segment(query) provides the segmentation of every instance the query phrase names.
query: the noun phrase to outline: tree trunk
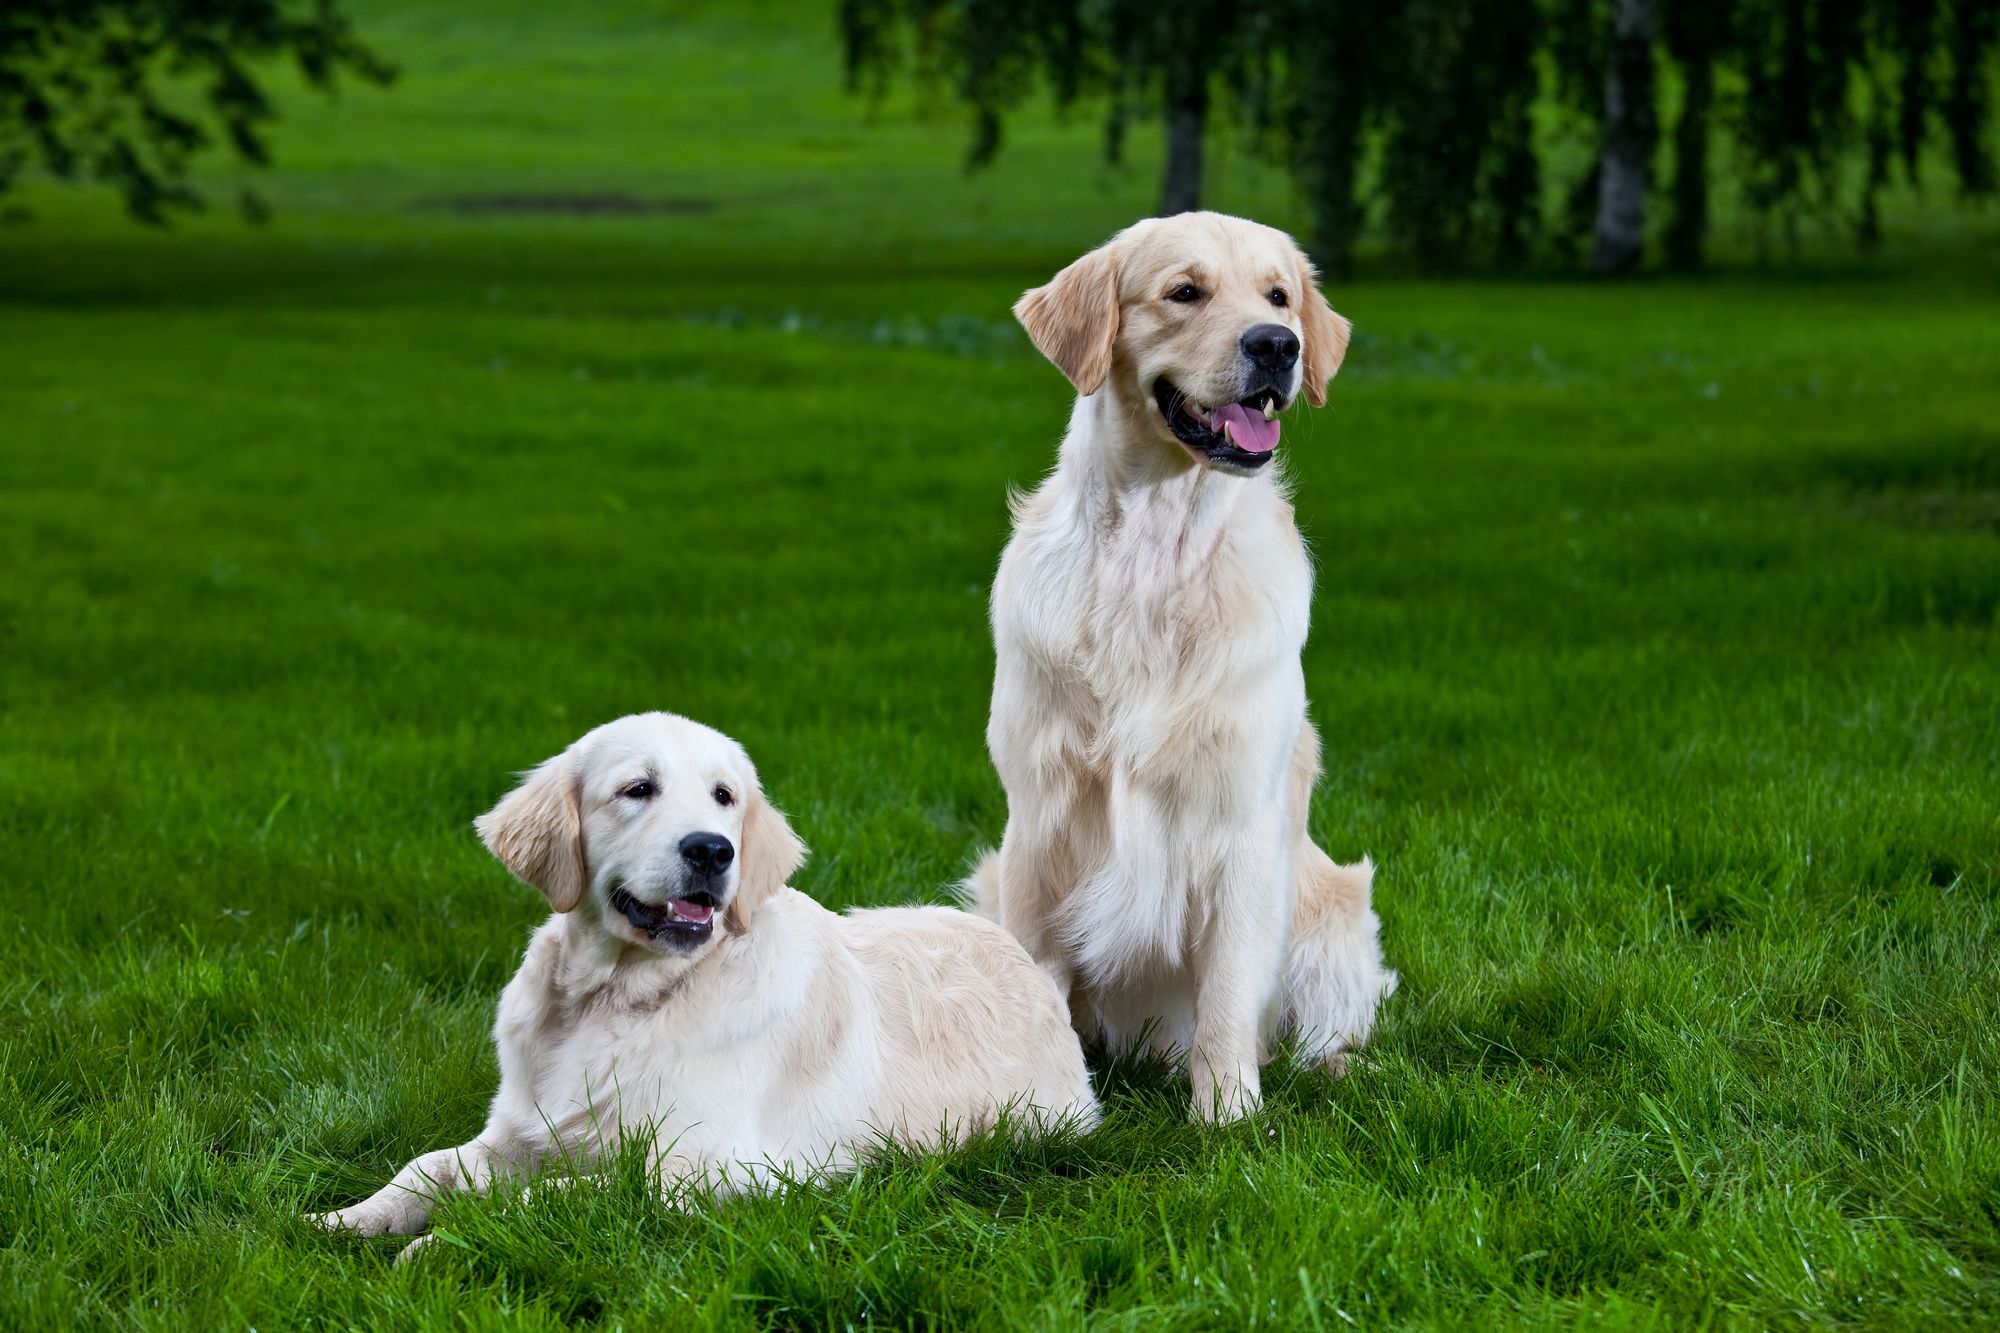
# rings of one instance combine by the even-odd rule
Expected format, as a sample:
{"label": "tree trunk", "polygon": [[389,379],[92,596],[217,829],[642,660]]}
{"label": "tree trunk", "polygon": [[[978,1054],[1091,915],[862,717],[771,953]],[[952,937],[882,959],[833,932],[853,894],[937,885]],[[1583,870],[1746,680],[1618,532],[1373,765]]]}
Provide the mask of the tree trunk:
{"label": "tree trunk", "polygon": [[1605,89],[1605,131],[1591,268],[1599,274],[1624,274],[1636,268],[1643,254],[1650,163],[1657,138],[1653,45],[1655,21],[1653,0],[1614,0],[1612,34],[1608,52]]}
{"label": "tree trunk", "polygon": [[1692,269],[1701,265],[1708,220],[1708,182],[1709,115],[1714,93],[1714,68],[1711,60],[1701,57],[1684,62],[1684,90],[1682,107],[1675,128],[1675,161],[1672,187],[1673,209],[1665,237],[1668,262],[1677,268]]}
{"label": "tree trunk", "polygon": [[1163,185],[1159,212],[1162,217],[1200,209],[1201,203],[1205,132],[1209,98],[1208,75],[1205,66],[1198,60],[1176,61],[1167,82],[1167,130]]}

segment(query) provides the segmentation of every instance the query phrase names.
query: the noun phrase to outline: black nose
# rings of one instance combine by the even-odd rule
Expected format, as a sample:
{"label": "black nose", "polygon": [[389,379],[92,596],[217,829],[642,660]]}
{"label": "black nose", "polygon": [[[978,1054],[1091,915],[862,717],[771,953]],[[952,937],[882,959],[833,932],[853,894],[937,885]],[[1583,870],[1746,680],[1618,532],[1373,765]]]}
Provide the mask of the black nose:
{"label": "black nose", "polygon": [[1273,374],[1288,373],[1297,362],[1300,350],[1300,341],[1292,331],[1282,325],[1266,323],[1252,327],[1243,334],[1240,343],[1243,352],[1257,367]]}
{"label": "black nose", "polygon": [[697,832],[685,836],[678,846],[685,861],[696,873],[706,876],[718,875],[730,865],[734,856],[733,846],[725,836],[710,832]]}

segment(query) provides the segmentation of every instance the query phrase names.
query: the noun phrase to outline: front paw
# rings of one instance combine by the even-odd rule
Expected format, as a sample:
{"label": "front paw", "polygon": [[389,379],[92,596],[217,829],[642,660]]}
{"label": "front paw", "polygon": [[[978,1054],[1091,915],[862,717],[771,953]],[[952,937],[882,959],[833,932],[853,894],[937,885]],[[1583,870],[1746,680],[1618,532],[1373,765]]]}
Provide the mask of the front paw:
{"label": "front paw", "polygon": [[409,1242],[398,1254],[394,1261],[395,1266],[400,1267],[408,1264],[419,1258],[435,1242],[435,1233],[426,1233]]}
{"label": "front paw", "polygon": [[1220,1125],[1237,1122],[1255,1114],[1261,1107],[1260,1090],[1256,1084],[1225,1078],[1204,1086],[1205,1080],[1196,1080],[1191,1107],[1192,1118],[1195,1123]]}
{"label": "front paw", "polygon": [[370,1207],[367,1201],[344,1209],[304,1215],[307,1222],[329,1231],[346,1231],[362,1237],[373,1237],[396,1231],[399,1219],[393,1211]]}
{"label": "front paw", "polygon": [[355,1220],[350,1219],[349,1215],[354,1209],[332,1211],[321,1213],[310,1213],[303,1215],[303,1220],[309,1224],[329,1231],[353,1231],[359,1234],[375,1234],[363,1232]]}
{"label": "front paw", "polygon": [[539,1201],[576,1190],[585,1185],[595,1185],[595,1181],[591,1177],[569,1176],[551,1176],[543,1179],[532,1185],[523,1187],[520,1196],[520,1203],[524,1206],[531,1206]]}
{"label": "front paw", "polygon": [[1230,1100],[1219,1099],[1211,1102],[1196,1102],[1192,1109],[1192,1119],[1196,1124],[1219,1125],[1233,1124],[1255,1115],[1262,1105],[1254,1096]]}

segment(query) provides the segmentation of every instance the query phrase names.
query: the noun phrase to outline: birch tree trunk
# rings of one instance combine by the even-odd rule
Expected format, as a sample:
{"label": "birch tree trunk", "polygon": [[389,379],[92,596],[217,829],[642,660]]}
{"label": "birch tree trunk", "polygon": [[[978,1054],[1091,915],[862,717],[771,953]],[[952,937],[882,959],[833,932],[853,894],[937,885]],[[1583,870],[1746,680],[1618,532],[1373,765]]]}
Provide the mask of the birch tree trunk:
{"label": "birch tree trunk", "polygon": [[1604,143],[1599,174],[1599,193],[1591,266],[1593,272],[1610,275],[1630,273],[1643,255],[1650,165],[1657,138],[1653,45],[1655,26],[1654,0],[1614,0],[1612,31],[1606,67]]}

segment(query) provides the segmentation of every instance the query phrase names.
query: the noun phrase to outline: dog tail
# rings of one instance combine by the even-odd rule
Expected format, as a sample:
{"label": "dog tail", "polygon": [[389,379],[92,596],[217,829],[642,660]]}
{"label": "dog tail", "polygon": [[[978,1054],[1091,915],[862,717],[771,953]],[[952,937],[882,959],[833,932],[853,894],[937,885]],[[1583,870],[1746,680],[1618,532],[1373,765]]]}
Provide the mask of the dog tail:
{"label": "dog tail", "polygon": [[964,910],[998,923],[1000,918],[999,907],[999,857],[996,849],[988,849],[981,854],[972,872],[955,887],[958,905]]}
{"label": "dog tail", "polygon": [[1367,1041],[1378,1005],[1396,989],[1397,974],[1385,966],[1379,943],[1379,920],[1371,906],[1374,865],[1367,857],[1351,865],[1339,865],[1308,840],[1299,877],[1285,986],[1283,1027],[1301,1061],[1323,1063],[1336,1074],[1345,1066],[1347,1054]]}

